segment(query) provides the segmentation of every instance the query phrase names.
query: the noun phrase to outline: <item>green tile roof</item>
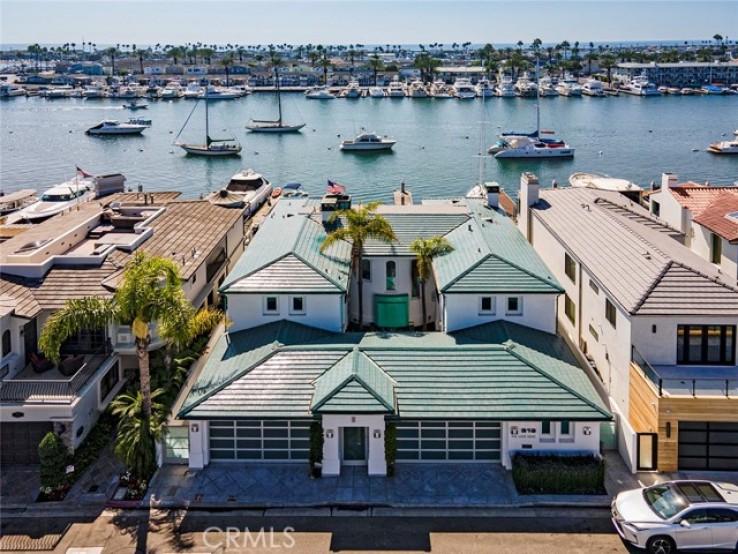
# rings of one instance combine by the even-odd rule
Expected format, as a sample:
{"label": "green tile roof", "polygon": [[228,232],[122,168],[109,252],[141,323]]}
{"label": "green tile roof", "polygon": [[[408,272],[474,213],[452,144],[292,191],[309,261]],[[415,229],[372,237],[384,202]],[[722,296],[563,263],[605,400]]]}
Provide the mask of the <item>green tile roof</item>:
{"label": "green tile roof", "polygon": [[396,410],[394,397],[395,385],[392,379],[365,354],[356,347],[337,363],[320,376],[315,382],[315,392],[311,405],[311,409],[314,413],[367,411],[392,413]]}
{"label": "green tile roof", "polygon": [[[564,341],[556,336],[508,323],[495,322],[454,334],[355,333],[290,340],[283,334],[281,344],[265,358],[262,351],[244,359],[239,371],[226,371],[232,378],[208,391],[207,375],[204,370],[193,387],[200,395],[193,401],[189,396],[180,416],[188,419],[231,418],[308,417],[325,407],[326,411],[387,411],[388,404],[396,407],[395,413],[402,418],[474,418],[496,420],[542,419],[607,420],[611,417],[583,370],[572,363],[571,354],[561,356]],[[219,365],[224,352],[218,344],[206,367]]]}
{"label": "green tile roof", "polygon": [[371,239],[364,244],[364,253],[368,256],[416,256],[409,248],[409,244],[418,238],[429,238],[440,235],[445,235],[464,223],[469,219],[469,215],[462,213],[445,214],[441,213],[425,214],[411,213],[413,214],[382,214],[390,223],[399,241],[390,244]]}
{"label": "green tile roof", "polygon": [[321,253],[320,246],[327,235],[320,221],[309,217],[310,208],[305,206],[305,200],[284,200],[279,202],[270,216],[266,218],[254,239],[224,281],[221,290],[227,293],[250,292],[298,292],[303,293],[346,292],[349,280],[351,247],[348,243],[340,242]]}

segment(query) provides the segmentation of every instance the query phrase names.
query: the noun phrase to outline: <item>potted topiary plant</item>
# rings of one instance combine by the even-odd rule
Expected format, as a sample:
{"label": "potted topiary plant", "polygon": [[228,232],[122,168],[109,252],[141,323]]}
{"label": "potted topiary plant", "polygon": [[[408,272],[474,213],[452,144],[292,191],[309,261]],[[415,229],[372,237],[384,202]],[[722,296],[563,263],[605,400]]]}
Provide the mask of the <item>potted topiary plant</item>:
{"label": "potted topiary plant", "polygon": [[387,477],[394,476],[395,472],[395,465],[397,450],[397,431],[395,423],[387,423],[385,430],[384,440],[385,446],[385,458],[387,469]]}
{"label": "potted topiary plant", "polygon": [[309,453],[310,475],[311,478],[318,478],[322,476],[322,468],[324,439],[323,430],[321,422],[315,420],[310,427],[310,448]]}

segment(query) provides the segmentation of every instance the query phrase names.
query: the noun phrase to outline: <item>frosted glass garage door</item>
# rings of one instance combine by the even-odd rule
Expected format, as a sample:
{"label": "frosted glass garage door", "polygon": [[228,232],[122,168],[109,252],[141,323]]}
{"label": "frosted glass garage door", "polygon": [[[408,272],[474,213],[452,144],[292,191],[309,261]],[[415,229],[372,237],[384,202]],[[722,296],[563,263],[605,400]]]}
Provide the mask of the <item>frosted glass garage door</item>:
{"label": "frosted glass garage door", "polygon": [[265,420],[261,421],[214,421],[210,423],[210,456],[212,461],[226,460],[241,461],[260,461],[264,460],[281,461],[307,461],[309,449],[309,431],[310,421]]}
{"label": "frosted glass garage door", "polygon": [[501,431],[499,422],[479,421],[402,421],[397,423],[397,462],[475,461],[499,462],[501,449]]}

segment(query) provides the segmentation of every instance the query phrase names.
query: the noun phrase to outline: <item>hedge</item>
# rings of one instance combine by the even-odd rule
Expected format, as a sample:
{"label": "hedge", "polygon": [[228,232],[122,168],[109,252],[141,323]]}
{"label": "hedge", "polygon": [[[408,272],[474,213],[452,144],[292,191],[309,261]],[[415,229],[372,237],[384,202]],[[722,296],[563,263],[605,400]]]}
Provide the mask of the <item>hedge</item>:
{"label": "hedge", "polygon": [[590,455],[517,454],[513,458],[513,478],[518,494],[565,494],[594,495],[607,494],[604,486],[605,466],[604,459]]}

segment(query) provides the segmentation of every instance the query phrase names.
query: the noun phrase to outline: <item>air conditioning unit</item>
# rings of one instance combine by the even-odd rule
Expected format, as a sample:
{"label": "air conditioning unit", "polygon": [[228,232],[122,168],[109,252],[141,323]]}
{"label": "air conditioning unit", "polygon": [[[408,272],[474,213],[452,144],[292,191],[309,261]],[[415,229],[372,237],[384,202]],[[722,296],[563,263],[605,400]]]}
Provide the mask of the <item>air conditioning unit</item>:
{"label": "air conditioning unit", "polygon": [[132,337],[132,333],[129,331],[118,331],[116,337],[116,342],[119,344],[123,343],[124,344],[128,344],[133,342]]}

